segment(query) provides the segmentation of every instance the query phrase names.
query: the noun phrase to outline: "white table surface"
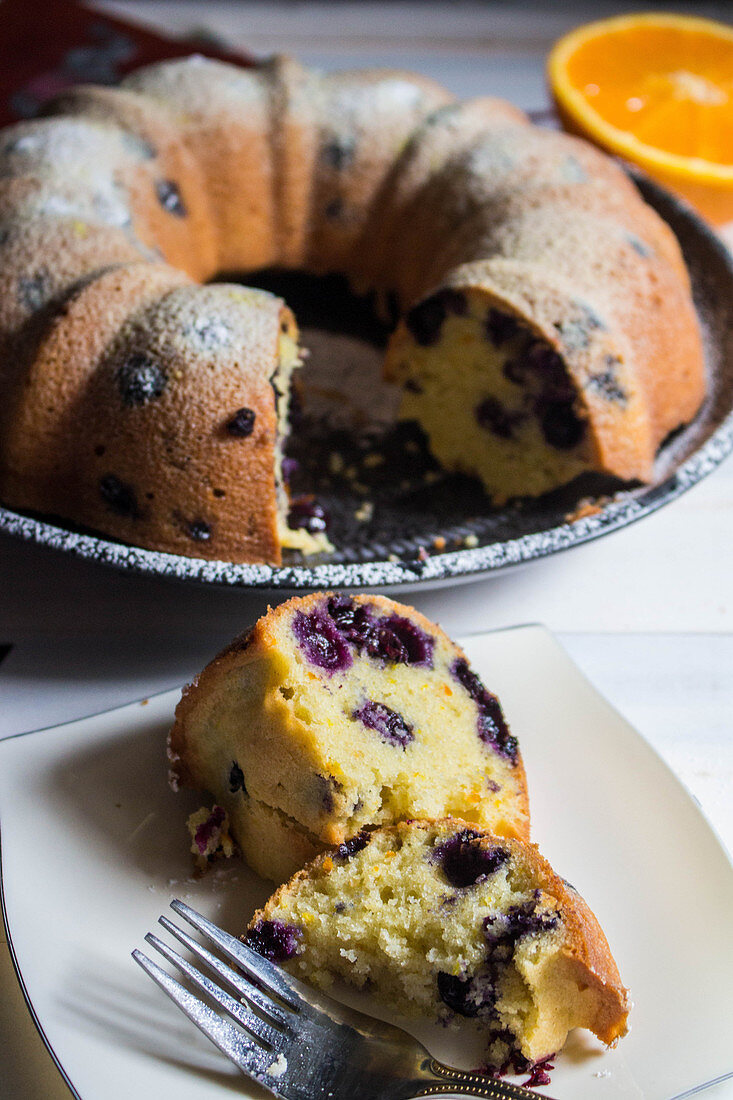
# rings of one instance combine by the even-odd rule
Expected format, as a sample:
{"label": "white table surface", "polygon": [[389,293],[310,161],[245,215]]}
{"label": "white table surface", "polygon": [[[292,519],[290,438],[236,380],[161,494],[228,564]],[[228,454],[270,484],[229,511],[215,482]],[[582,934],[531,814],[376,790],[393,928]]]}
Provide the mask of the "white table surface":
{"label": "white table surface", "polygon": [[[658,750],[697,798],[730,850],[733,846],[733,466],[730,459],[702,483],[660,512],[597,542],[486,581],[410,594],[407,599],[455,636],[530,621],[547,625],[593,682]],[[90,714],[184,682],[267,606],[266,595],[196,588],[120,574],[7,538],[0,538],[0,643],[14,646],[0,666],[0,737]],[[380,64],[412,68],[437,77],[459,95],[500,94],[533,111],[547,106],[542,60],[555,37],[583,19],[654,4],[382,4],[186,2],[182,0],[109,0],[96,6],[182,33],[202,25],[259,54],[283,49],[324,68]],[[28,1018],[4,947],[0,947],[0,1100],[53,1100],[67,1095]],[[664,4],[731,21],[729,4]],[[733,1097],[733,1086],[720,1086],[709,1095]]]}

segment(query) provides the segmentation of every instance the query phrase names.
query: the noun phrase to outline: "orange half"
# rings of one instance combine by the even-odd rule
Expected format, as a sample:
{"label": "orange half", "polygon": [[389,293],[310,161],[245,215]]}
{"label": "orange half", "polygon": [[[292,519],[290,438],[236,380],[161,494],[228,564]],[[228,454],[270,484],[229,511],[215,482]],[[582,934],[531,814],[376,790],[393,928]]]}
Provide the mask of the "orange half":
{"label": "orange half", "polygon": [[717,226],[733,219],[733,28],[713,21],[688,16],[650,13],[622,16],[582,26],[559,40],[548,58],[548,81],[564,126],[643,168],[655,179],[684,196]]}

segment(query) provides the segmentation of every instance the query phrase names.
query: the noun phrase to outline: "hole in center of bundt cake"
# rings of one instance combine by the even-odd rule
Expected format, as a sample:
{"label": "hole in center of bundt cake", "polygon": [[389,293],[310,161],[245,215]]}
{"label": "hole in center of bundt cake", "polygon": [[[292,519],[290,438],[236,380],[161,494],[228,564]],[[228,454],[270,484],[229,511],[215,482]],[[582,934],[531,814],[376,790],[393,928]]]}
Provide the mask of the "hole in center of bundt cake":
{"label": "hole in center of bundt cake", "polygon": [[[516,501],[509,517],[487,493],[476,471],[446,459],[432,437],[430,416],[423,416],[426,400],[446,428],[456,420],[452,413],[443,413],[444,400],[423,392],[424,380],[415,377],[384,379],[385,348],[398,318],[394,309],[389,322],[380,318],[374,295],[356,295],[342,275],[319,276],[297,271],[266,269],[232,277],[282,297],[297,318],[306,362],[289,387],[288,378],[273,379],[274,388],[289,395],[278,397],[278,415],[284,429],[277,478],[289,487],[290,501],[280,499],[285,562],[297,561],[305,544],[309,554],[332,546],[335,560],[370,560],[394,554],[420,574],[431,551],[456,550],[473,543],[477,534],[481,542],[551,527],[563,521],[582,496],[610,495],[620,484],[592,473],[581,474],[584,464],[578,457],[586,443],[585,422],[579,419],[559,356],[536,340],[531,340],[515,319],[498,309],[482,309],[480,318],[459,293],[443,294],[412,315],[408,328],[422,357],[443,359],[446,336],[465,349],[465,329],[470,329],[482,354],[496,357],[500,382],[495,392],[479,385],[464,410],[469,422],[460,436],[472,433],[482,454],[503,447],[524,452],[528,430],[543,453],[575,480],[551,497]],[[248,410],[233,410],[225,429],[234,436],[249,431]],[[449,404],[461,397],[457,392],[444,395]],[[224,272],[217,279],[232,281]]]}
{"label": "hole in center of bundt cake", "polygon": [[[246,274],[247,285],[268,291],[284,299],[297,318],[301,329],[316,329],[333,334],[355,337],[384,350],[392,326],[378,318],[371,296],[356,295],[351,289],[345,276],[334,274],[319,276],[299,271],[270,268]],[[221,276],[222,281],[231,281],[228,276]]]}

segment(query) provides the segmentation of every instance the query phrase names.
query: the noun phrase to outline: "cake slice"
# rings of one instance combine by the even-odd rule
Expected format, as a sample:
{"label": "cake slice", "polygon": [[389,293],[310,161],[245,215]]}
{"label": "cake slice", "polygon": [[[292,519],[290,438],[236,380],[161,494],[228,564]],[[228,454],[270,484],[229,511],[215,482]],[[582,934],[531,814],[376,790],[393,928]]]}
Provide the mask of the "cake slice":
{"label": "cake slice", "polygon": [[533,845],[515,839],[499,838],[468,822],[423,820],[364,830],[334,850],[319,857],[279,889],[253,919],[243,940],[260,953],[320,987],[329,987],[335,977],[368,990],[396,1011],[481,1027],[487,1034],[487,1064],[495,1070],[522,1069],[545,1059],[562,1048],[571,1028],[587,1028],[610,1046],[626,1033],[629,1002],[610,949],[596,918],[578,893],[554,871]]}
{"label": "cake slice", "polygon": [[320,593],[291,600],[272,610],[221,653],[183,693],[168,743],[173,783],[208,790],[228,816],[228,826],[253,870],[280,883],[326,846],[341,843],[365,826],[419,817],[458,817],[492,829],[496,834],[527,837],[529,825],[526,779],[517,741],[509,728],[498,699],[482,683],[459,648],[438,627],[411,608],[382,597]]}

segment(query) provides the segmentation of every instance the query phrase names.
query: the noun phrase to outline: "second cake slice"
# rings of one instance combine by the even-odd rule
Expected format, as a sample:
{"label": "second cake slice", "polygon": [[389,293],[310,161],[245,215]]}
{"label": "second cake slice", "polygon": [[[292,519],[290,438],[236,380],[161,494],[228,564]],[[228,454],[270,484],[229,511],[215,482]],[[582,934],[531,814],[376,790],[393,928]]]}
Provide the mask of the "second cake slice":
{"label": "second cake slice", "polygon": [[382,597],[317,594],[291,600],[270,612],[220,654],[182,694],[169,745],[173,782],[208,789],[228,815],[230,828],[251,867],[263,876],[282,882],[327,845],[339,844],[368,824],[386,824],[405,819],[455,817],[490,828],[495,835],[528,837],[529,817],[525,775],[519,749],[497,699],[472,671],[463,652],[437,627],[413,609]]}

